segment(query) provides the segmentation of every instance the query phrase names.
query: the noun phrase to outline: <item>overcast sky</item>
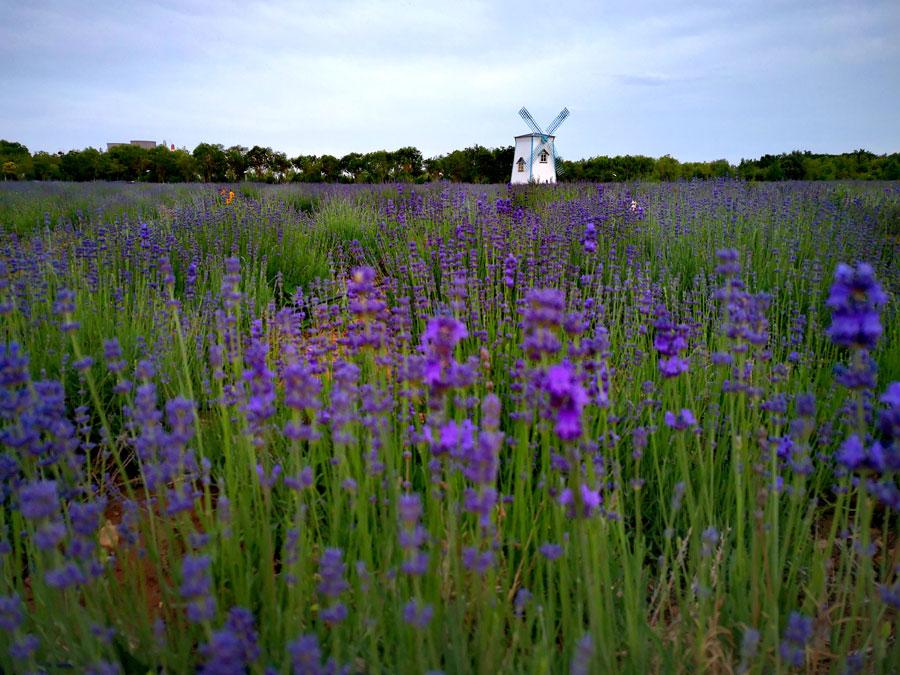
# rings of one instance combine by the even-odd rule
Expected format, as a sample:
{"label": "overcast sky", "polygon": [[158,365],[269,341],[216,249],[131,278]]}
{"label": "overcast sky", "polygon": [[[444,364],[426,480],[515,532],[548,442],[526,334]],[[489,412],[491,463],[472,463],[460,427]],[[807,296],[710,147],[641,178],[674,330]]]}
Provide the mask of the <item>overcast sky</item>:
{"label": "overcast sky", "polygon": [[838,2],[830,0],[737,2],[617,1],[568,3],[447,0],[275,2],[175,0],[161,2],[0,0],[0,138],[22,142],[33,151],[105,146],[105,142],[147,138],[193,149],[200,142],[271,146],[292,156],[417,146],[427,157],[475,144],[491,147],[512,144],[514,135],[529,131],[516,112],[524,104],[543,126],[565,105],[572,113],[558,131],[557,149],[565,159],[620,154],[671,155],[683,161],[747,158],[797,149],[832,153],[864,148],[879,153],[900,151],[900,1]]}

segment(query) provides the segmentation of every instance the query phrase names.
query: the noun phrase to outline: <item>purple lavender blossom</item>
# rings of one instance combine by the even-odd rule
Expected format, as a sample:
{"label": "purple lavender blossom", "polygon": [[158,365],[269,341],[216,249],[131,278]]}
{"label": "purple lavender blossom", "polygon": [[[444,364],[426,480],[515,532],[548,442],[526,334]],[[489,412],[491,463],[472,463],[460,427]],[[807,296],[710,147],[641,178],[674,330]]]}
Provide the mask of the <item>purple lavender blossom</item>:
{"label": "purple lavender blossom", "polygon": [[507,287],[512,288],[515,284],[518,262],[517,258],[511,253],[507,255],[507,256],[504,262],[504,273],[503,282]]}
{"label": "purple lavender blossom", "polygon": [[591,664],[594,656],[595,650],[593,639],[590,633],[586,633],[577,643],[570,664],[570,675],[586,675],[591,672]]}
{"label": "purple lavender blossom", "polygon": [[478,574],[483,574],[494,565],[494,556],[492,551],[480,551],[475,547],[464,547],[462,553],[462,561],[465,569],[476,572]]}
{"label": "purple lavender blossom", "polygon": [[16,641],[10,646],[9,653],[12,658],[17,661],[28,661],[40,646],[40,639],[35,634],[26,634]]}
{"label": "purple lavender blossom", "polygon": [[796,611],[790,614],[781,644],[779,649],[782,659],[792,666],[801,667],[805,660],[805,648],[813,633],[813,624],[812,619]]}
{"label": "purple lavender blossom", "polygon": [[868,263],[860,263],[856,269],[842,263],[836,269],[833,286],[826,304],[832,309],[832,323],[827,332],[829,336],[835,344],[856,349],[873,349],[883,331],[880,321],[879,308],[887,302],[887,297],[876,280],[873,268]]}
{"label": "purple lavender blossom", "polygon": [[16,594],[8,596],[0,596],[0,629],[10,633],[16,630],[21,624],[24,616],[21,598]]}
{"label": "purple lavender blossom", "polygon": [[403,618],[404,622],[413,627],[419,629],[423,629],[427,627],[433,616],[434,612],[433,607],[429,604],[421,604],[417,599],[412,599],[405,604],[403,610]]}
{"label": "purple lavender blossom", "polygon": [[201,647],[200,654],[206,660],[199,672],[205,675],[239,675],[245,673],[247,668],[259,657],[260,650],[257,644],[258,637],[254,624],[253,616],[248,610],[235,606],[230,611],[224,627],[212,634],[209,642]]}
{"label": "purple lavender blossom", "polygon": [[204,555],[194,555],[188,554],[182,560],[182,576],[179,591],[182,598],[188,601],[187,614],[189,621],[198,623],[212,619],[215,613],[215,598],[211,595],[212,587],[212,579],[210,571],[211,557]]}
{"label": "purple lavender blossom", "polygon": [[418,521],[422,514],[421,496],[417,493],[401,495],[398,500],[398,510],[401,522],[406,525],[415,525]]}
{"label": "purple lavender blossom", "polygon": [[563,555],[563,548],[561,545],[552,543],[544,543],[539,548],[539,552],[546,558],[551,561],[553,561],[559,558]]}
{"label": "purple lavender blossom", "polygon": [[696,418],[691,410],[685,408],[676,414],[670,411],[666,411],[664,418],[664,422],[668,427],[678,431],[683,430],[696,428],[698,424]]}
{"label": "purple lavender blossom", "polygon": [[342,560],[343,552],[340,548],[326,548],[321,555],[319,562],[319,572],[321,580],[317,588],[318,592],[330,598],[335,598],[350,587],[344,577],[346,566]]}
{"label": "purple lavender blossom", "polygon": [[68,562],[57,568],[45,572],[44,577],[45,582],[49,587],[57,589],[63,589],[72,587],[86,583],[87,577],[78,565],[73,562]]}
{"label": "purple lavender blossom", "polygon": [[349,612],[345,604],[341,602],[337,602],[325,608],[320,609],[319,614],[319,618],[324,622],[330,624],[336,624],[342,622],[349,616]]}
{"label": "purple lavender blossom", "polygon": [[561,491],[558,497],[558,501],[561,505],[566,506],[570,517],[574,517],[579,516],[587,518],[591,516],[600,506],[603,500],[602,496],[598,490],[593,489],[585,483],[582,483],[578,489],[580,497],[581,507],[580,514],[576,509],[576,497],[571,488],[566,488]]}
{"label": "purple lavender blossom", "polygon": [[544,355],[552,355],[559,351],[562,345],[557,333],[563,322],[565,306],[565,295],[558,289],[547,288],[530,290],[525,299],[526,304],[523,314],[523,324],[525,331],[523,347],[530,360],[538,360]]}
{"label": "purple lavender blossom", "polygon": [[335,668],[322,666],[322,655],[317,636],[313,633],[301,636],[289,644],[287,648],[291,658],[292,675],[325,675],[335,672]]}
{"label": "purple lavender blossom", "polygon": [[465,324],[450,316],[439,316],[429,320],[425,331],[422,336],[422,343],[426,351],[440,359],[444,360],[452,357],[453,350],[460,341],[469,336]]}
{"label": "purple lavender blossom", "polygon": [[701,554],[705,557],[709,557],[713,552],[718,544],[720,539],[720,535],[718,531],[715,527],[711,526],[703,532],[701,537],[702,543]]}
{"label": "purple lavender blossom", "polygon": [[300,472],[297,476],[285,476],[284,483],[288,488],[299,492],[312,486],[314,482],[314,475],[312,467],[306,466]]}
{"label": "purple lavender blossom", "polygon": [[585,231],[582,243],[583,249],[585,253],[590,254],[595,253],[597,246],[596,227],[593,222],[588,221],[585,225]]}
{"label": "purple lavender blossom", "polygon": [[716,256],[719,261],[719,265],[715,269],[715,273],[723,275],[727,277],[733,276],[737,276],[740,272],[739,252],[735,249],[721,249],[716,251]]}
{"label": "purple lavender blossom", "polygon": [[44,480],[24,484],[19,492],[20,510],[24,517],[33,520],[38,520],[52,517],[57,513],[59,506],[59,501],[57,493],[57,482]]}
{"label": "purple lavender blossom", "polygon": [[836,455],[836,460],[846,468],[852,471],[862,466],[867,460],[867,453],[862,441],[857,434],[852,434],[841,445]]}
{"label": "purple lavender blossom", "polygon": [[59,521],[51,521],[43,524],[36,530],[34,537],[35,545],[41,550],[50,550],[56,548],[66,535],[66,528],[63,522]]}
{"label": "purple lavender blossom", "polygon": [[656,308],[654,347],[660,355],[659,368],[662,375],[667,378],[673,378],[687,371],[689,367],[689,361],[678,355],[688,348],[687,338],[688,330],[687,326],[683,324],[676,325],[672,323],[668,310],[661,305]]}
{"label": "purple lavender blossom", "polygon": [[309,410],[317,410],[321,407],[320,392],[322,387],[321,382],[315,375],[312,367],[299,363],[291,363],[284,367],[281,374],[284,390],[284,402],[287,407],[298,411]]}
{"label": "purple lavender blossom", "polygon": [[268,367],[266,362],[267,352],[265,345],[259,340],[253,340],[246,353],[246,369],[243,376],[249,387],[249,398],[244,408],[251,431],[257,435],[256,442],[262,442],[258,435],[262,433],[266,421],[274,415],[275,411],[274,405],[276,396],[274,382],[274,374]]}
{"label": "purple lavender blossom", "polygon": [[581,418],[583,408],[588,399],[586,393],[569,364],[563,363],[552,366],[548,369],[543,380],[543,388],[548,394],[551,407],[556,411],[554,430],[559,438],[565,441],[572,441],[577,439],[582,435]]}

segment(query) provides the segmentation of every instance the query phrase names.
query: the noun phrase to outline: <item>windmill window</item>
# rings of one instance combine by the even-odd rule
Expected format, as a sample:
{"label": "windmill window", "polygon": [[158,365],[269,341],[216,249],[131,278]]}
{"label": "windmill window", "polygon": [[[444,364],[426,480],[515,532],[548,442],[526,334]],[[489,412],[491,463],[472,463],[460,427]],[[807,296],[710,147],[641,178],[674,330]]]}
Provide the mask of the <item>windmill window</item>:
{"label": "windmill window", "polygon": [[545,150],[541,152],[540,157],[540,163],[547,163],[548,158],[548,154]]}
{"label": "windmill window", "polygon": [[524,172],[525,168],[525,163],[523,159],[519,158],[516,164],[517,164],[517,171],[520,172]]}

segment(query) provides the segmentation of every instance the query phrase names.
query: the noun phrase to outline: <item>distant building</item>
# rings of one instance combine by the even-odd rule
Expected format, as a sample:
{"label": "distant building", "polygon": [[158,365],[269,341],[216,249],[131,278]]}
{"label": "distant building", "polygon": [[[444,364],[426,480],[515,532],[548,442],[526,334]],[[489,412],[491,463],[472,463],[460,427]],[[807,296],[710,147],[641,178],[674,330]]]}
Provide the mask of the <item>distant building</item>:
{"label": "distant building", "polygon": [[[130,145],[138,146],[144,149],[154,149],[157,145],[156,141],[142,140],[131,140]],[[107,142],[107,151],[119,146],[129,145],[129,143],[119,142]]]}
{"label": "distant building", "polygon": [[529,183],[557,183],[557,157],[554,132],[570,114],[568,108],[564,107],[553,121],[545,129],[541,129],[526,108],[522,107],[518,113],[531,129],[532,133],[516,136],[510,184]]}

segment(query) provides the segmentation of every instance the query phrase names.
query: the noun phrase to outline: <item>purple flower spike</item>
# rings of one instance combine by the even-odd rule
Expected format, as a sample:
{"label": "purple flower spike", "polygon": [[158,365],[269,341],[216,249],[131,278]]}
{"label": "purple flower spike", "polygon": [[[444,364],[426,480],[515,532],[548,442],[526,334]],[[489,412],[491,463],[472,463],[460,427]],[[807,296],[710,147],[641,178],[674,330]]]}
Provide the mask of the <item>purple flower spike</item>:
{"label": "purple flower spike", "polygon": [[862,263],[855,269],[843,263],[838,265],[827,303],[832,310],[832,323],[827,333],[835,344],[856,349],[873,349],[882,333],[882,329],[878,308],[887,302],[887,296],[876,281],[873,268],[868,263]]}
{"label": "purple flower spike", "polygon": [[52,517],[57,511],[59,505],[57,491],[57,483],[53,481],[37,481],[24,485],[19,492],[21,514],[28,519],[35,520]]}
{"label": "purple flower spike", "polygon": [[544,379],[544,389],[549,395],[551,407],[556,411],[556,421],[554,429],[558,437],[563,440],[570,441],[578,439],[582,435],[581,418],[583,408],[588,399],[586,392],[576,377],[571,367],[566,362],[549,368]]}
{"label": "purple flower spike", "polygon": [[696,418],[691,410],[687,409],[682,409],[677,415],[670,411],[666,411],[664,419],[666,426],[678,431],[692,428],[696,428],[698,424]]}
{"label": "purple flower spike", "polygon": [[344,578],[346,566],[342,560],[343,551],[338,548],[326,548],[323,553],[319,561],[319,571],[321,578],[321,582],[318,586],[318,592],[326,596],[333,598],[337,597],[350,586]]}
{"label": "purple flower spike", "polygon": [[667,378],[675,377],[687,371],[689,367],[689,361],[678,355],[688,348],[687,338],[688,334],[688,327],[683,324],[673,325],[668,310],[661,305],[655,309],[657,317],[653,325],[656,330],[654,340],[654,347],[660,355],[659,368],[662,375]]}
{"label": "purple flower spike", "polygon": [[780,647],[781,656],[790,666],[801,667],[805,660],[805,648],[813,633],[813,624],[812,619],[798,612],[791,612]]}
{"label": "purple flower spike", "polygon": [[856,469],[862,465],[866,459],[866,453],[863,444],[858,435],[853,434],[844,441],[837,453],[836,458],[838,462],[851,471]]}
{"label": "purple flower spike", "polygon": [[453,349],[460,340],[468,337],[468,331],[465,325],[453,317],[449,316],[442,316],[430,319],[422,338],[423,345],[436,355],[442,358],[450,358]]}
{"label": "purple flower spike", "polygon": [[546,558],[551,561],[557,560],[559,558],[563,555],[563,548],[560,544],[546,543],[539,546],[539,552]]}
{"label": "purple flower spike", "polygon": [[403,609],[403,618],[406,623],[416,628],[421,629],[426,628],[430,622],[433,616],[433,606],[426,604],[421,604],[414,599],[407,602]]}

